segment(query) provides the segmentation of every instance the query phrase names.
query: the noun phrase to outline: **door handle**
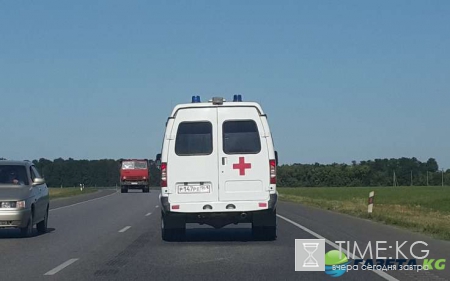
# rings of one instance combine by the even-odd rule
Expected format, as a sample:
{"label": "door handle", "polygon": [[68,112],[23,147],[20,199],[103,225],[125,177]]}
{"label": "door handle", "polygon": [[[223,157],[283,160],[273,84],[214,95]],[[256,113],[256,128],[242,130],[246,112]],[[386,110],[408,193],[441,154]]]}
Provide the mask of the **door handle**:
{"label": "door handle", "polygon": [[226,157],[222,157],[222,165],[226,165],[226,160],[227,158]]}

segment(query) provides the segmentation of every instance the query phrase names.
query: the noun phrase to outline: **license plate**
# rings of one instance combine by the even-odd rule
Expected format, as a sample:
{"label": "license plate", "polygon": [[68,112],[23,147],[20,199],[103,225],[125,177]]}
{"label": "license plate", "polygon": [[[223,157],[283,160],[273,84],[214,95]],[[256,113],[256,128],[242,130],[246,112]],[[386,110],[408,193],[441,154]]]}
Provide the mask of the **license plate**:
{"label": "license plate", "polygon": [[178,193],[180,194],[184,194],[203,193],[210,193],[211,191],[211,185],[189,185],[187,186],[181,185],[179,186],[178,187]]}
{"label": "license plate", "polygon": [[135,182],[130,183],[133,185],[137,185],[139,183]]}

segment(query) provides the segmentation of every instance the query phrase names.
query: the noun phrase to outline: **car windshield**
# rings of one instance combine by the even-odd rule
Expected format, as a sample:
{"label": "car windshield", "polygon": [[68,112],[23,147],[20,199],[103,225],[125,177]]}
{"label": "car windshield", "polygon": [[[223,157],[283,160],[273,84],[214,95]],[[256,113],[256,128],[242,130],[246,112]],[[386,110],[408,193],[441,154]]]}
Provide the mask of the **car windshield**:
{"label": "car windshield", "polygon": [[134,162],[135,169],[147,169],[147,163],[145,162],[136,162],[138,161]]}
{"label": "car windshield", "polygon": [[28,185],[29,183],[28,177],[24,166],[16,165],[0,165],[0,185]]}
{"label": "car windshield", "polygon": [[140,169],[147,169],[147,163],[142,161],[124,161],[122,164],[122,170]]}

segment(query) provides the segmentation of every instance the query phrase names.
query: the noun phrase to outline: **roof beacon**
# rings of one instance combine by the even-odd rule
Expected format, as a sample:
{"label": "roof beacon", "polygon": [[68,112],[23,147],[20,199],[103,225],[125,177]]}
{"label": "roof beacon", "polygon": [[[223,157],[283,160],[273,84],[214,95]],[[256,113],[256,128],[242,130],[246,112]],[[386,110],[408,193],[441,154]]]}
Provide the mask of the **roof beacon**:
{"label": "roof beacon", "polygon": [[242,96],[240,95],[234,95],[233,98],[233,102],[242,102]]}
{"label": "roof beacon", "polygon": [[192,103],[200,103],[201,102],[200,97],[201,96],[192,96]]}

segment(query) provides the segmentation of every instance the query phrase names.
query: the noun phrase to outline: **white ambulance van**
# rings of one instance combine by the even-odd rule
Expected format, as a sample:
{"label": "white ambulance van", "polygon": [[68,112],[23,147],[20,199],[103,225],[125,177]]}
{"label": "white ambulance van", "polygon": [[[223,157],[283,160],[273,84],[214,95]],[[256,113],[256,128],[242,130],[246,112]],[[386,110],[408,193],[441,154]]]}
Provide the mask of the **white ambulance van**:
{"label": "white ambulance van", "polygon": [[177,105],[168,119],[161,154],[157,154],[156,161],[161,171],[161,223],[162,239],[168,241],[180,240],[184,237],[187,223],[196,223],[209,225],[216,228],[221,228],[230,224],[251,223],[254,238],[264,240],[276,240],[276,210],[277,200],[276,177],[277,157],[267,119],[260,105],[254,102],[242,102],[242,95],[235,95],[232,102],[227,102],[224,98],[215,97],[207,102],[201,102],[199,96],[192,97],[192,103]]}

